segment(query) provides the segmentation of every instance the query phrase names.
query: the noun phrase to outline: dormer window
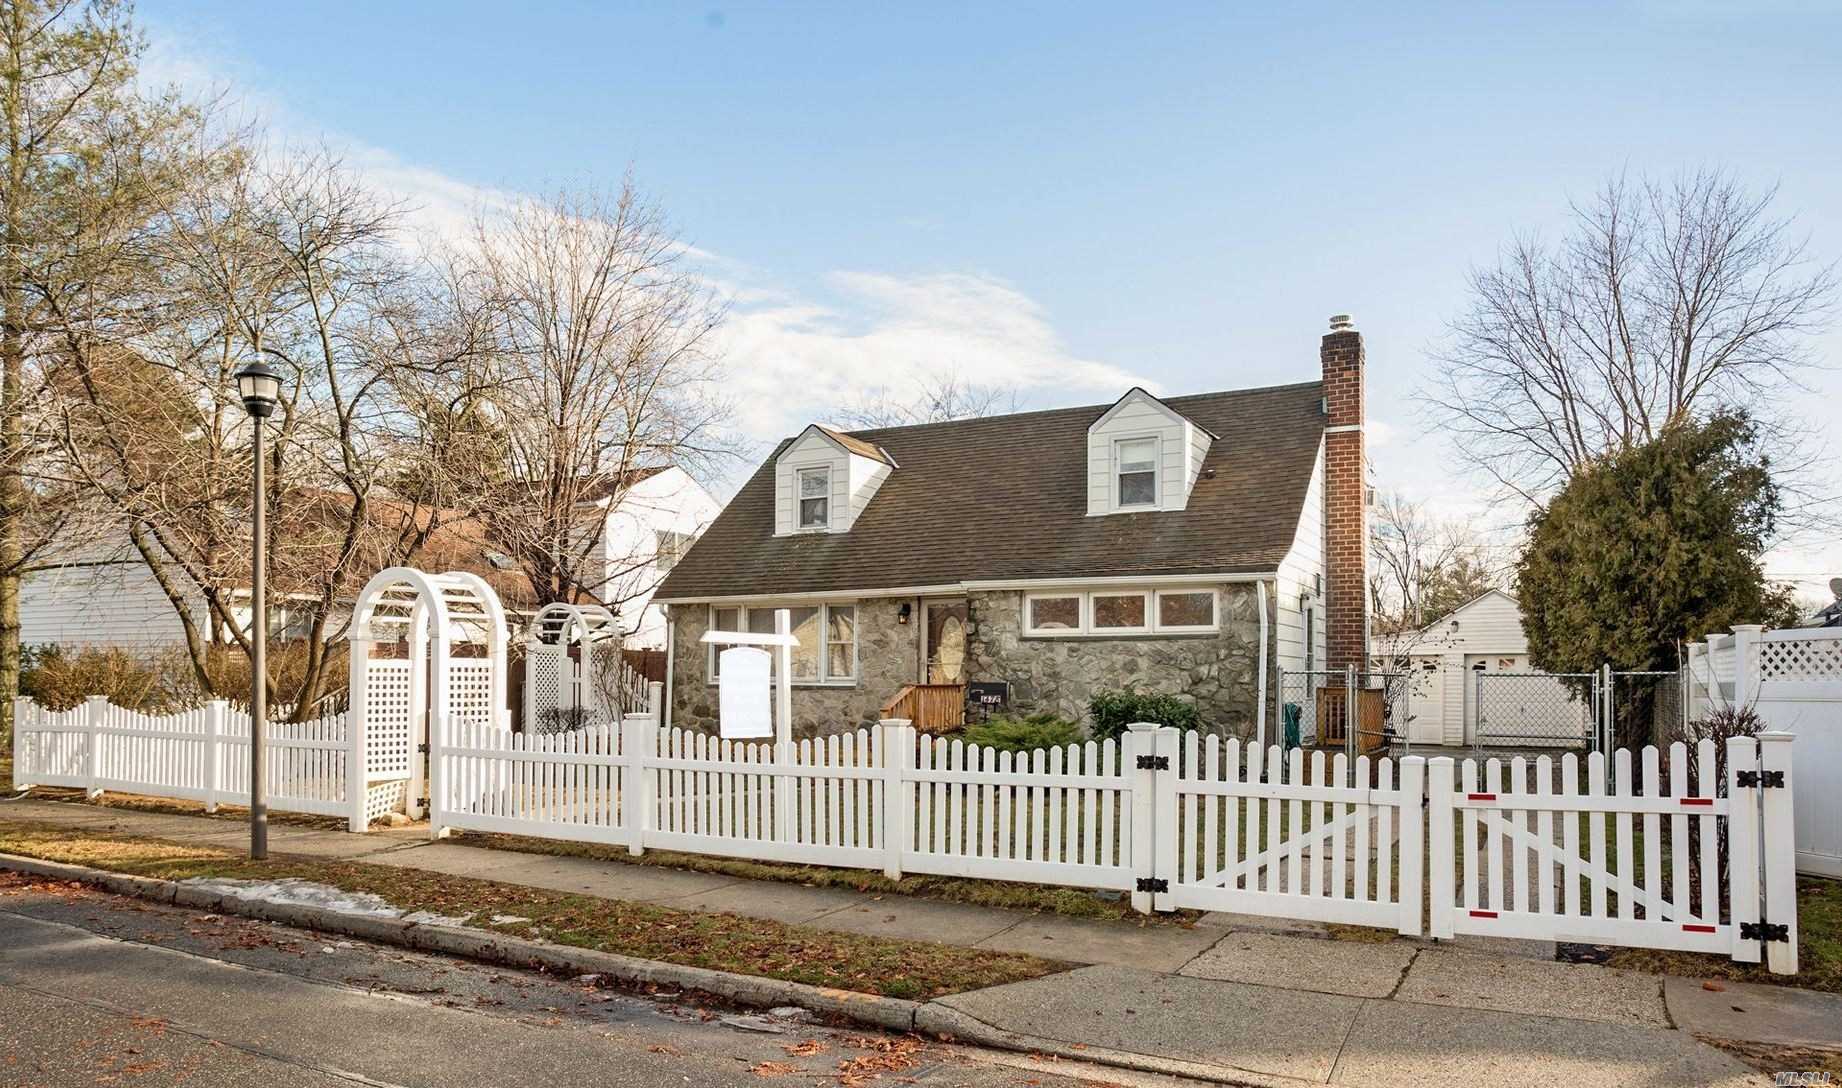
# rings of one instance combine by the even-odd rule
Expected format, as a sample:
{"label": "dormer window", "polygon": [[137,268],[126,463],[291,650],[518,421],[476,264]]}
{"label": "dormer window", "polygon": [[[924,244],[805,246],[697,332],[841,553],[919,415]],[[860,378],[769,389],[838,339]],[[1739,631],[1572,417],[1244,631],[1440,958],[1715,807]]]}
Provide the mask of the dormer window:
{"label": "dormer window", "polygon": [[799,528],[803,530],[822,530],[830,527],[831,471],[829,465],[799,469],[798,474],[799,518]]}
{"label": "dormer window", "polygon": [[1120,440],[1115,443],[1116,459],[1116,478],[1115,507],[1122,509],[1136,507],[1153,507],[1157,505],[1158,483],[1159,439],[1155,436]]}

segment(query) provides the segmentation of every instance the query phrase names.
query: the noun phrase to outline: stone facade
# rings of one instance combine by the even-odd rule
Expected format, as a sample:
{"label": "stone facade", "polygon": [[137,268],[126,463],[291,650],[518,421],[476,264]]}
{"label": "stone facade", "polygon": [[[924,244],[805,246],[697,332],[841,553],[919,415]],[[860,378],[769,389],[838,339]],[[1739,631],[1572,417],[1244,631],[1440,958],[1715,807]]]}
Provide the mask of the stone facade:
{"label": "stone facade", "polygon": [[[973,594],[969,653],[972,679],[1008,682],[1012,709],[1019,713],[1049,712],[1084,723],[1090,698],[1097,692],[1130,688],[1153,694],[1171,694],[1198,706],[1206,730],[1228,736],[1252,736],[1255,731],[1259,662],[1259,624],[1257,590],[1251,582],[1218,585],[1220,628],[1215,634],[1178,636],[1158,635],[1098,638],[1025,637],[1022,633],[1022,593],[1015,591]],[[1269,595],[1268,666],[1272,670],[1276,651]]]}
{"label": "stone facade", "polygon": [[[1206,729],[1227,736],[1251,737],[1255,730],[1259,659],[1259,617],[1256,585],[1244,582],[1219,584],[1221,625],[1215,634],[1179,636],[1161,635],[1109,638],[1039,638],[1022,636],[1022,593],[1015,590],[969,594],[968,680],[1008,682],[1012,709],[1020,714],[1047,711],[1083,723],[1093,693],[1126,688],[1176,696],[1198,705]],[[882,598],[857,601],[859,680],[853,685],[796,687],[792,696],[796,736],[825,735],[877,721],[882,705],[920,674],[920,609],[915,599]],[[674,606],[673,723],[714,732],[717,725],[717,689],[708,680],[708,648],[699,642],[708,627],[709,609],[701,604]],[[1277,633],[1272,621],[1275,603],[1268,586],[1268,700],[1276,693]],[[910,623],[897,622],[902,604],[911,605]]]}

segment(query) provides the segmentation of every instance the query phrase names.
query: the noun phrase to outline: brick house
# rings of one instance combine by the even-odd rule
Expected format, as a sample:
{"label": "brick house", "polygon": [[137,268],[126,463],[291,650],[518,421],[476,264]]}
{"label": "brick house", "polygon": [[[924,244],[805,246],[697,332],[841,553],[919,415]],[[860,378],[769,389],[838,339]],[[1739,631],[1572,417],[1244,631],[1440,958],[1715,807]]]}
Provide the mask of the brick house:
{"label": "brick house", "polygon": [[1362,339],[1341,315],[1321,341],[1319,379],[1291,385],[1161,398],[1135,388],[1109,404],[847,433],[815,425],[782,442],[668,576],[654,598],[668,609],[668,709],[674,725],[714,728],[717,660],[701,638],[709,629],[772,631],[775,608],[788,608],[800,645],[794,656],[794,724],[804,734],[832,732],[887,716],[914,717],[925,726],[953,725],[969,684],[1002,684],[1011,710],[1050,710],[1079,721],[1093,692],[1129,686],[1194,700],[1211,730],[1246,737],[1277,720],[1276,670],[1339,669],[1367,661]]}

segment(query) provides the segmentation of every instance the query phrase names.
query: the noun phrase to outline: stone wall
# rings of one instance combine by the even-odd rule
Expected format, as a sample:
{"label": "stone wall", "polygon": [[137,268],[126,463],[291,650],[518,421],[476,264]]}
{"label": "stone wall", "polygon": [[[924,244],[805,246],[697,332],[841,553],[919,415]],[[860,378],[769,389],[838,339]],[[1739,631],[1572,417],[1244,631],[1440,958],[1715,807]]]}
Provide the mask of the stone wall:
{"label": "stone wall", "polygon": [[[918,675],[920,624],[916,609],[905,626],[897,621],[901,604],[915,605],[912,598],[896,599],[867,599],[856,602],[858,631],[858,681],[850,686],[794,686],[792,702],[796,738],[835,733],[878,721],[882,705]],[[716,732],[718,692],[708,673],[708,648],[699,641],[709,627],[709,608],[703,605],[673,606],[673,724]]]}
{"label": "stone wall", "polygon": [[[1022,714],[1046,710],[1084,724],[1092,694],[1131,686],[1147,692],[1171,694],[1197,705],[1208,731],[1247,738],[1255,732],[1259,619],[1255,585],[1248,583],[1220,584],[1220,630],[1209,635],[1102,638],[1031,638],[1021,635],[1021,591],[969,594],[968,680],[1008,682],[1012,709]],[[796,686],[793,695],[795,734],[800,737],[829,734],[876,722],[883,704],[919,675],[920,608],[914,607],[908,625],[896,621],[901,604],[917,605],[911,597],[857,601],[859,679],[850,686]],[[717,690],[708,677],[708,648],[699,642],[708,627],[709,609],[701,605],[683,605],[672,608],[674,636],[673,723],[682,727],[717,730]],[[1274,601],[1268,586],[1269,731],[1272,721],[1277,653]]]}
{"label": "stone wall", "polygon": [[[1111,638],[1037,638],[1022,636],[1022,593],[1014,591],[972,594],[970,647],[971,679],[1008,682],[1012,708],[1020,713],[1051,712],[1076,721],[1085,721],[1088,701],[1096,692],[1130,687],[1153,694],[1170,694],[1197,705],[1208,731],[1244,737],[1254,734],[1259,660],[1259,617],[1255,585],[1247,582],[1219,585],[1221,626],[1215,634],[1183,636],[1154,635]],[[1271,669],[1276,651],[1269,596],[1268,662]]]}

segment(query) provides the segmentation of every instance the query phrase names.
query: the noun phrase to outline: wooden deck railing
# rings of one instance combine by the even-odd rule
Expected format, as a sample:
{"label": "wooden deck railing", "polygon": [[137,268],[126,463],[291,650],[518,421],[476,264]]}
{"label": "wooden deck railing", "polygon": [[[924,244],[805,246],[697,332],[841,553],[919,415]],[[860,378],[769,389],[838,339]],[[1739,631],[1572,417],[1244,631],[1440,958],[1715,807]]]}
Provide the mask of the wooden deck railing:
{"label": "wooden deck railing", "polygon": [[952,684],[909,684],[900,689],[896,695],[883,706],[881,716],[886,719],[897,718],[910,720],[919,732],[936,733],[957,729],[964,725],[966,686],[962,683]]}

